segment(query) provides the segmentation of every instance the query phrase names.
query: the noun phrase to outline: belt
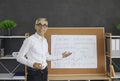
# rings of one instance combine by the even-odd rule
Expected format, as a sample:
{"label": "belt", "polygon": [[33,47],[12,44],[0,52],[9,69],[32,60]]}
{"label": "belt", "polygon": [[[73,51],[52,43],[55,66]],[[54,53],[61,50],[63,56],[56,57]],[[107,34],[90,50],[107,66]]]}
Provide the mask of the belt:
{"label": "belt", "polygon": [[44,71],[48,69],[46,65],[45,69],[37,69],[29,67],[27,67],[27,70],[36,71]]}

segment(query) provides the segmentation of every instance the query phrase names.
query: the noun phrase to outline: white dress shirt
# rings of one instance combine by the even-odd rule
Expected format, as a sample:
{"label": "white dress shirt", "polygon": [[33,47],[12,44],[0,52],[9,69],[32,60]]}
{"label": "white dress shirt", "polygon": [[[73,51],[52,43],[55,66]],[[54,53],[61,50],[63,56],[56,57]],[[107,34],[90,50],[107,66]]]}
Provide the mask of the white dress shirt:
{"label": "white dress shirt", "polygon": [[17,61],[28,66],[33,68],[33,64],[36,62],[37,63],[41,63],[43,67],[43,70],[47,65],[47,59],[48,61],[53,60],[62,59],[62,54],[59,56],[53,56],[49,54],[48,49],[48,44],[46,38],[42,37],[36,33],[32,35],[24,40],[23,44],[19,52],[18,51],[18,55],[16,57]]}

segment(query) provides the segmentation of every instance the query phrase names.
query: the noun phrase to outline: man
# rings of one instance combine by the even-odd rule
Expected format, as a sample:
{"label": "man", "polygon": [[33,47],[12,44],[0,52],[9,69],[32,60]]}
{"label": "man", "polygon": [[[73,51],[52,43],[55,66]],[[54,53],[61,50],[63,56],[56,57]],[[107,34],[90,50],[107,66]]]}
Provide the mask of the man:
{"label": "man", "polygon": [[27,66],[28,75],[27,76],[27,81],[47,81],[48,70],[47,69],[47,62],[45,61],[50,60],[56,60],[64,58],[72,54],[69,52],[65,52],[63,53],[59,56],[53,56],[48,53],[48,44],[46,38],[45,39],[44,35],[46,32],[48,28],[48,20],[47,22],[46,18],[38,18],[35,23],[35,27],[36,33],[25,39],[23,44],[19,52],[17,57],[16,57],[18,62],[19,62]]}

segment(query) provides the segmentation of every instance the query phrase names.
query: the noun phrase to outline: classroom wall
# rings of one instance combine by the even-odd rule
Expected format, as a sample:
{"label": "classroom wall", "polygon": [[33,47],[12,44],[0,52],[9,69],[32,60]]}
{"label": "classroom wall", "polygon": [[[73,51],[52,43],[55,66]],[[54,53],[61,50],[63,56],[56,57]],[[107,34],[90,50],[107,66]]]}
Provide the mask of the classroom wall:
{"label": "classroom wall", "polygon": [[[119,29],[119,31],[115,29],[115,25],[119,23],[120,23],[120,0],[0,0],[0,21],[4,20],[5,19],[11,19],[15,21],[17,23],[17,27],[12,30],[14,36],[15,35],[24,35],[25,32],[30,32],[30,34],[34,33],[34,23],[36,18],[41,17],[45,17],[48,19],[50,28],[51,27],[66,27],[66,26],[70,27],[74,26],[72,27],[94,27],[99,26],[97,27],[104,26],[106,31],[106,32],[110,32],[114,35],[120,35]],[[2,35],[1,31],[0,34],[1,35]]]}

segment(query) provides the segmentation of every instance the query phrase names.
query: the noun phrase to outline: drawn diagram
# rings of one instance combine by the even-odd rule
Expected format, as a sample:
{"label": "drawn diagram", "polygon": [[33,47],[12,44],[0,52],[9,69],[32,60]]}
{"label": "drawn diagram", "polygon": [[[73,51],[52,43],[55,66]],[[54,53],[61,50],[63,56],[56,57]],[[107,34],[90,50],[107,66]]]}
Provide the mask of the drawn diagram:
{"label": "drawn diagram", "polygon": [[53,61],[51,61],[51,68],[97,68],[97,46],[96,35],[52,35],[51,38],[51,54],[56,55],[62,54],[64,51],[71,52],[72,52],[72,55],[68,57],[61,60]]}

